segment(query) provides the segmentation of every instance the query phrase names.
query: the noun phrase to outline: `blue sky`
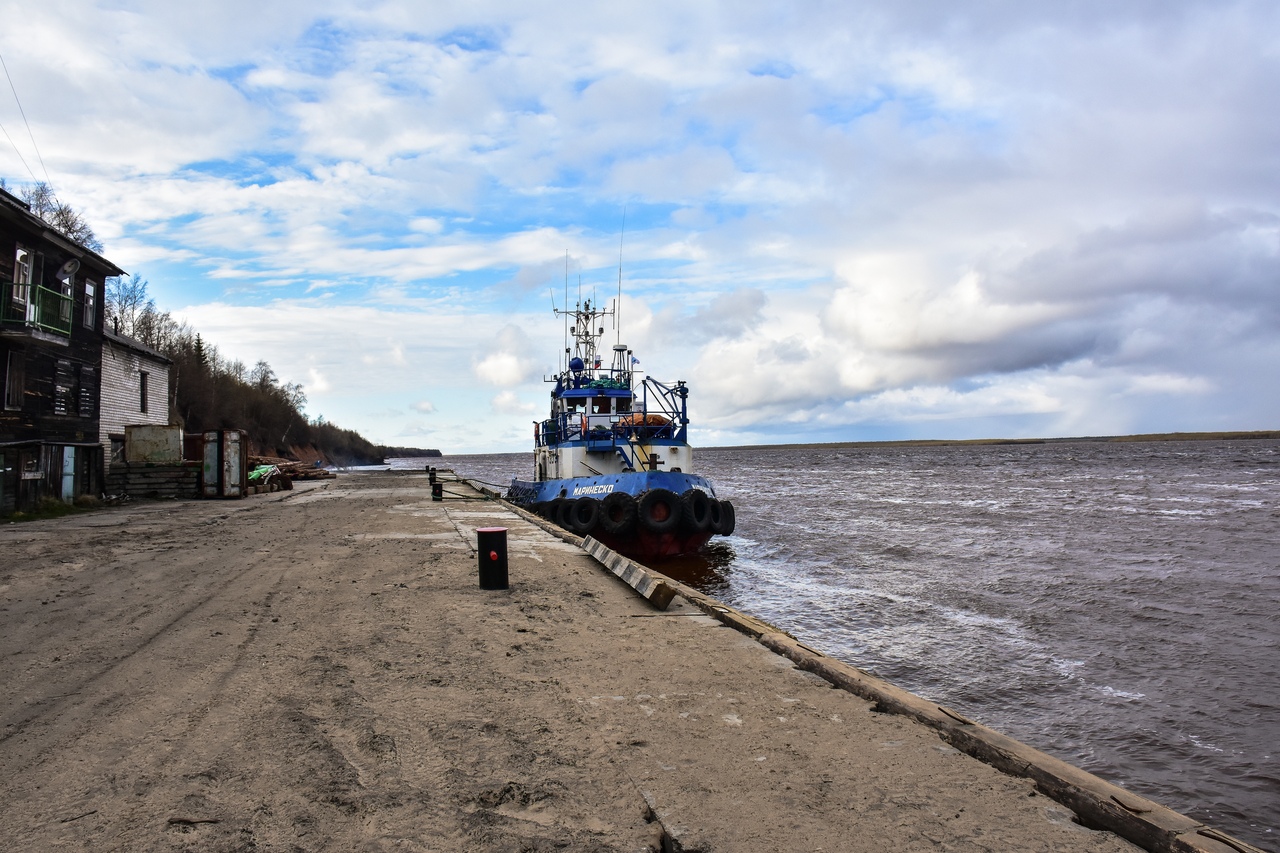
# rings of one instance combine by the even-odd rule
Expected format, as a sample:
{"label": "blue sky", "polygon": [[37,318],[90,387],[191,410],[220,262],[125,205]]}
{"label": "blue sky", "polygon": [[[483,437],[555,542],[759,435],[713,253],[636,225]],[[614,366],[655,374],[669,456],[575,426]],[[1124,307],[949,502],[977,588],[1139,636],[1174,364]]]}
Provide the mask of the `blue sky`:
{"label": "blue sky", "polygon": [[231,2],[200,10],[144,1],[5,3],[0,47],[41,153],[36,157],[12,96],[0,98],[0,171],[12,188],[33,180],[18,154],[89,219],[115,263],[146,278],[159,306],[187,320],[229,358],[269,361],[283,379],[305,385],[309,411],[380,441],[463,452],[523,450],[545,405],[563,329],[549,311],[563,296],[567,255],[572,289],[614,295],[624,209],[622,336],[654,377],[689,381],[696,444],[1120,434],[1131,432],[1276,428],[1280,407],[1274,366],[1280,362],[1280,8],[1266,2],[709,3],[463,3]]}

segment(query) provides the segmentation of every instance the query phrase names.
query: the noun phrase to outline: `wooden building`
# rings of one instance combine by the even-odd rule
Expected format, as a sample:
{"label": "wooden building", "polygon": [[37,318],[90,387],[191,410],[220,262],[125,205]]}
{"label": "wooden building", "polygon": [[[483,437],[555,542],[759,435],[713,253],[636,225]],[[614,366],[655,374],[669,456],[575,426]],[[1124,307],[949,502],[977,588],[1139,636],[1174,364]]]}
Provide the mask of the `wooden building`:
{"label": "wooden building", "polygon": [[[22,200],[0,189],[0,376],[3,380],[3,404],[0,408],[0,514],[36,507],[44,497],[71,501],[76,495],[100,493],[103,466],[99,408],[104,338],[104,279],[125,273],[108,260],[63,236],[34,214]],[[167,400],[157,404],[167,410]]]}

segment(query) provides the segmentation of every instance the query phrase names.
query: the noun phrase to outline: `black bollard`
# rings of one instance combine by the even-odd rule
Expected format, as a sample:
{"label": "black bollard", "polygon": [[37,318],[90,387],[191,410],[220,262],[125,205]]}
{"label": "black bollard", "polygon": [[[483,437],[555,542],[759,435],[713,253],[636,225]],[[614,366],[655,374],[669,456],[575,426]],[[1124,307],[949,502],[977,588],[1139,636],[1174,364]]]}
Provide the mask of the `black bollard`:
{"label": "black bollard", "polygon": [[437,483],[437,473],[435,467],[428,467],[429,478],[429,482],[433,484]]}
{"label": "black bollard", "polygon": [[479,583],[480,589],[493,590],[508,589],[507,528],[496,527],[494,528],[478,528],[477,533]]}
{"label": "black bollard", "polygon": [[432,494],[432,502],[439,502],[443,500],[443,484],[437,482],[432,484],[431,490]]}

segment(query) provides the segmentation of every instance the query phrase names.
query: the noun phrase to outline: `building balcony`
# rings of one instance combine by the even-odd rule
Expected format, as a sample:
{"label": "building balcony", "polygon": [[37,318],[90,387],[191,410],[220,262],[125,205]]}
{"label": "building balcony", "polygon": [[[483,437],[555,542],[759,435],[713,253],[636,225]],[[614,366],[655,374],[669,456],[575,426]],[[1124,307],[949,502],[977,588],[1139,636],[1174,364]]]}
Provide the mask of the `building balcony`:
{"label": "building balcony", "polygon": [[63,339],[71,336],[73,297],[35,284],[16,284],[11,279],[0,278],[0,327],[5,331],[24,330],[36,332],[38,337],[53,335]]}

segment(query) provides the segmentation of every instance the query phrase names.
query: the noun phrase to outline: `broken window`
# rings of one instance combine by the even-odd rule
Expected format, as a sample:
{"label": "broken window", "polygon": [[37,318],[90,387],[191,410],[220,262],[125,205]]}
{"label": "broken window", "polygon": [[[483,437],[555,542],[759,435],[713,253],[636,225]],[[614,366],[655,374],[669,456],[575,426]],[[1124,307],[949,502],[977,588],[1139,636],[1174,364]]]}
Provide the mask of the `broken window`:
{"label": "broken window", "polygon": [[96,415],[97,401],[96,368],[82,365],[79,369],[79,400],[78,409],[81,417],[92,417]]}
{"label": "broken window", "polygon": [[21,410],[24,402],[24,365],[21,351],[11,351],[7,354],[6,363],[4,406],[5,410]]}
{"label": "broken window", "polygon": [[59,360],[56,365],[54,389],[53,408],[54,414],[61,415],[75,414],[73,390],[74,373],[72,363],[66,360]]}

